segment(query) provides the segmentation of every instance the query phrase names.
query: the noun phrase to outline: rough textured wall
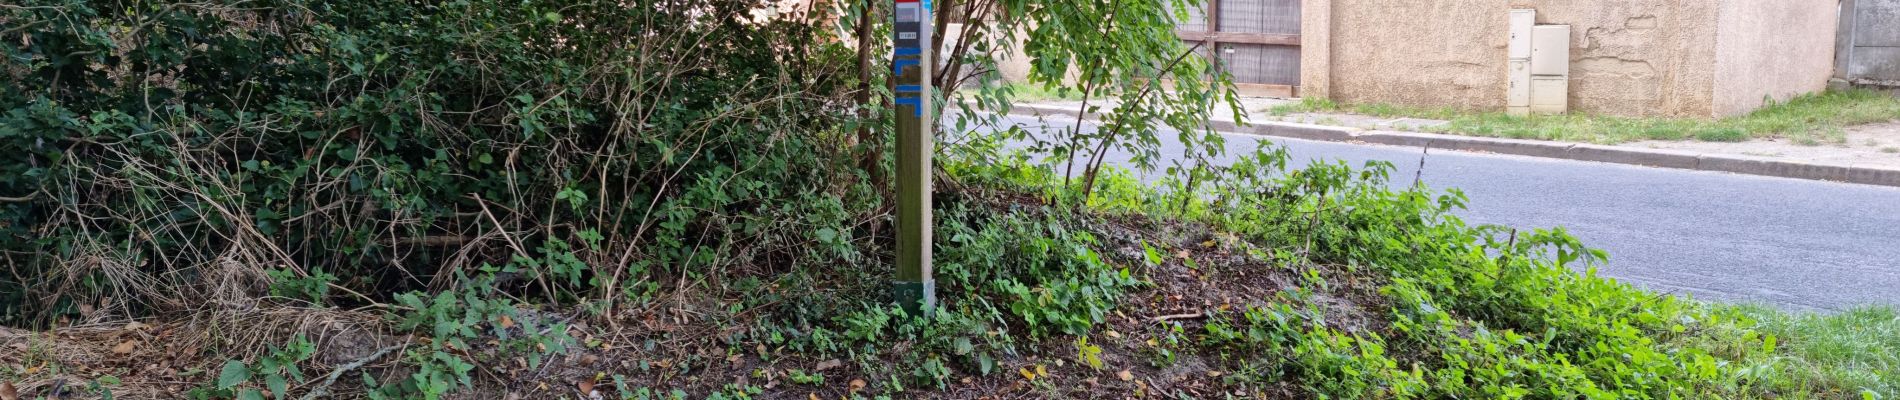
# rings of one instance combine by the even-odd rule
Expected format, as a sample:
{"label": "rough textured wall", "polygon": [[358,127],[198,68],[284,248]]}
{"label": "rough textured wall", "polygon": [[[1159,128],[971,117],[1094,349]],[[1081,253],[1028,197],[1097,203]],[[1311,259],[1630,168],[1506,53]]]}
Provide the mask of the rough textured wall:
{"label": "rough textured wall", "polygon": [[1712,67],[1717,56],[1713,48],[1716,35],[1716,3],[1704,0],[1651,0],[1647,1],[1515,1],[1512,5],[1537,9],[1539,24],[1572,24],[1570,102],[1573,111],[1610,115],[1707,117],[1711,115],[1713,75]]}
{"label": "rough textured wall", "polygon": [[1331,98],[1332,52],[1331,41],[1332,33],[1332,0],[1302,0],[1300,57],[1301,83],[1296,95],[1306,97]]}
{"label": "rough textured wall", "polygon": [[1506,8],[1502,2],[1490,0],[1404,1],[1400,0],[1333,0],[1331,6],[1330,59],[1330,85],[1326,90],[1332,99],[1350,103],[1384,103],[1424,107],[1447,106],[1466,109],[1502,109],[1504,105],[1505,82]]}
{"label": "rough textured wall", "polygon": [[1764,99],[1784,101],[1796,95],[1824,90],[1833,68],[1838,13],[1835,0],[1778,0],[1774,1],[1728,1],[1723,3],[1719,12],[1715,70],[1717,77],[1713,90],[1715,116],[1742,115],[1763,105]]}
{"label": "rough textured wall", "polygon": [[1570,102],[1572,111],[1619,115],[1707,116],[1712,115],[1717,5],[1714,0],[1600,0],[1596,1],[1466,0],[1412,1],[1386,0],[1335,0],[1331,1],[1330,76],[1324,80],[1331,98],[1351,103],[1387,103],[1423,107],[1448,107],[1495,111],[1504,108],[1509,8],[1535,8],[1539,24],[1572,24]]}

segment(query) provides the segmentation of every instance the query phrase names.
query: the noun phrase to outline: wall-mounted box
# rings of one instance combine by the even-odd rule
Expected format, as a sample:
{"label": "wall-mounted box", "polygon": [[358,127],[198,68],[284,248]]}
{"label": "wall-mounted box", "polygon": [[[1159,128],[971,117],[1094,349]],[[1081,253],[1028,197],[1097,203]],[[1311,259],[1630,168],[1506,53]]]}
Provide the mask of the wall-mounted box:
{"label": "wall-mounted box", "polygon": [[1530,111],[1539,114],[1559,114],[1567,111],[1568,77],[1564,76],[1534,76],[1531,80],[1531,98]]}
{"label": "wall-mounted box", "polygon": [[1514,107],[1528,107],[1531,102],[1531,86],[1530,61],[1522,59],[1512,59],[1507,61],[1508,67],[1508,79],[1507,106]]}
{"label": "wall-mounted box", "polygon": [[1510,59],[1531,59],[1531,40],[1533,27],[1535,23],[1535,10],[1529,9],[1512,9],[1509,15],[1509,30],[1508,53]]}
{"label": "wall-mounted box", "polygon": [[1531,39],[1531,75],[1568,75],[1569,62],[1570,25],[1540,25],[1534,27]]}

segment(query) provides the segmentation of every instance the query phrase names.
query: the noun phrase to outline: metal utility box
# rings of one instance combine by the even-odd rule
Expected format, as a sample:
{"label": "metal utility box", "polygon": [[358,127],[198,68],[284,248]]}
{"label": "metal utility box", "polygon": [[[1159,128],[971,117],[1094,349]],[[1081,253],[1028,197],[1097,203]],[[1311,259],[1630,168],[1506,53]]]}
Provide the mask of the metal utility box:
{"label": "metal utility box", "polygon": [[1570,59],[1569,55],[1570,33],[1570,25],[1540,25],[1534,27],[1531,39],[1531,75],[1551,75],[1568,76]]}
{"label": "metal utility box", "polygon": [[1567,112],[1567,96],[1568,76],[1533,76],[1531,84],[1531,103],[1529,112],[1543,114],[1555,114]]}
{"label": "metal utility box", "polygon": [[1524,107],[1531,105],[1531,87],[1530,60],[1513,59],[1508,61],[1508,88],[1507,105],[1513,107]]}
{"label": "metal utility box", "polygon": [[1508,50],[1510,59],[1524,59],[1528,60],[1531,56],[1531,42],[1532,30],[1535,23],[1535,10],[1527,9],[1512,9],[1509,15],[1509,33]]}

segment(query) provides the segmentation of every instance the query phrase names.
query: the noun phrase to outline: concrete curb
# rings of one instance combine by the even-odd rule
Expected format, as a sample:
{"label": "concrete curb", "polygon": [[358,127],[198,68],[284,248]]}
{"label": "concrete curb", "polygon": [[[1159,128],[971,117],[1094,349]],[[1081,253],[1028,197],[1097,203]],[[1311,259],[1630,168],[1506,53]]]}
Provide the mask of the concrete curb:
{"label": "concrete curb", "polygon": [[[1636,165],[1653,167],[1707,171],[1900,187],[1900,169],[1872,166],[1853,166],[1801,163],[1762,157],[1721,154],[1708,154],[1674,150],[1651,149],[1531,140],[1478,137],[1399,131],[1367,130],[1356,128],[1273,121],[1264,121],[1241,125],[1231,121],[1214,121],[1210,124],[1216,131],[1332,142],[1349,142],[1442,149]],[[1011,114],[1076,117],[1081,114],[1073,109],[1031,105],[1015,105]]]}

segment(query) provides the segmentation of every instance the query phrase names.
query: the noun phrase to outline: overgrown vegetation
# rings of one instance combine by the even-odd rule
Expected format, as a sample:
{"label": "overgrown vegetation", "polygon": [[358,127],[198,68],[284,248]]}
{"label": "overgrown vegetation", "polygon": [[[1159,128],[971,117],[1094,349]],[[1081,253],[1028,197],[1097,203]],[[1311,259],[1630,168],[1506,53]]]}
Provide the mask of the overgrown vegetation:
{"label": "overgrown vegetation", "polygon": [[[1079,68],[1084,96],[1117,98],[1102,128],[1043,131],[992,125],[977,111],[1007,108],[1008,96],[986,88],[943,128],[960,134],[940,150],[937,247],[940,306],[927,315],[906,315],[887,299],[892,224],[880,177],[887,174],[884,73],[849,70],[887,42],[843,40],[863,4],[769,12],[757,1],[557,2],[468,0],[436,4],[367,1],[115,4],[55,0],[0,6],[0,29],[27,39],[7,42],[0,96],[0,252],[9,268],[0,285],[0,393],[185,398],[552,398],[1066,397],[1469,398],[1848,398],[1893,395],[1891,359],[1828,352],[1848,335],[1768,311],[1743,312],[1657,295],[1582,272],[1604,256],[1558,230],[1522,232],[1461,222],[1462,193],[1389,186],[1391,166],[1326,163],[1290,170],[1283,150],[1259,148],[1230,163],[1211,163],[1225,148],[1203,125],[1207,106],[1233,100],[1218,80],[1158,78],[1205,73],[1173,37],[1165,2],[1131,0],[1077,4],[940,2],[939,7],[1009,22],[963,32],[972,75],[1020,23],[1042,83]],[[1135,168],[1160,169],[1158,125],[1177,127],[1192,153],[1154,187],[1104,160],[1110,147],[1136,153]],[[1087,40],[1054,41],[1100,30]]]}
{"label": "overgrown vegetation", "polygon": [[998,84],[995,91],[1013,101],[1023,102],[1046,101],[1075,101],[1083,99],[1082,91],[1067,86],[1031,84],[1016,82]]}
{"label": "overgrown vegetation", "polygon": [[1900,391],[1900,313],[1891,307],[1864,307],[1826,315],[1796,315],[1761,306],[1739,306],[1738,310],[1759,322],[1759,328],[1763,333],[1789,339],[1783,345],[1788,357],[1766,360],[1761,367],[1771,371],[1762,375],[1781,381],[1778,385],[1826,390],[1820,388],[1864,388],[1884,399],[1894,398]]}
{"label": "overgrown vegetation", "polygon": [[1449,124],[1422,128],[1432,132],[1479,136],[1600,143],[1610,144],[1646,140],[1691,140],[1727,142],[1774,138],[1791,140],[1804,145],[1845,144],[1844,128],[1852,125],[1890,121],[1900,118],[1900,98],[1876,91],[1854,89],[1802,95],[1784,102],[1771,103],[1746,115],[1710,120],[1687,118],[1639,118],[1578,114],[1518,117],[1496,112],[1473,113],[1447,109],[1432,110],[1380,104],[1345,105],[1324,99],[1304,99],[1299,103],[1284,105],[1268,110],[1273,115],[1307,112],[1346,112],[1383,117],[1408,117],[1449,120]]}

